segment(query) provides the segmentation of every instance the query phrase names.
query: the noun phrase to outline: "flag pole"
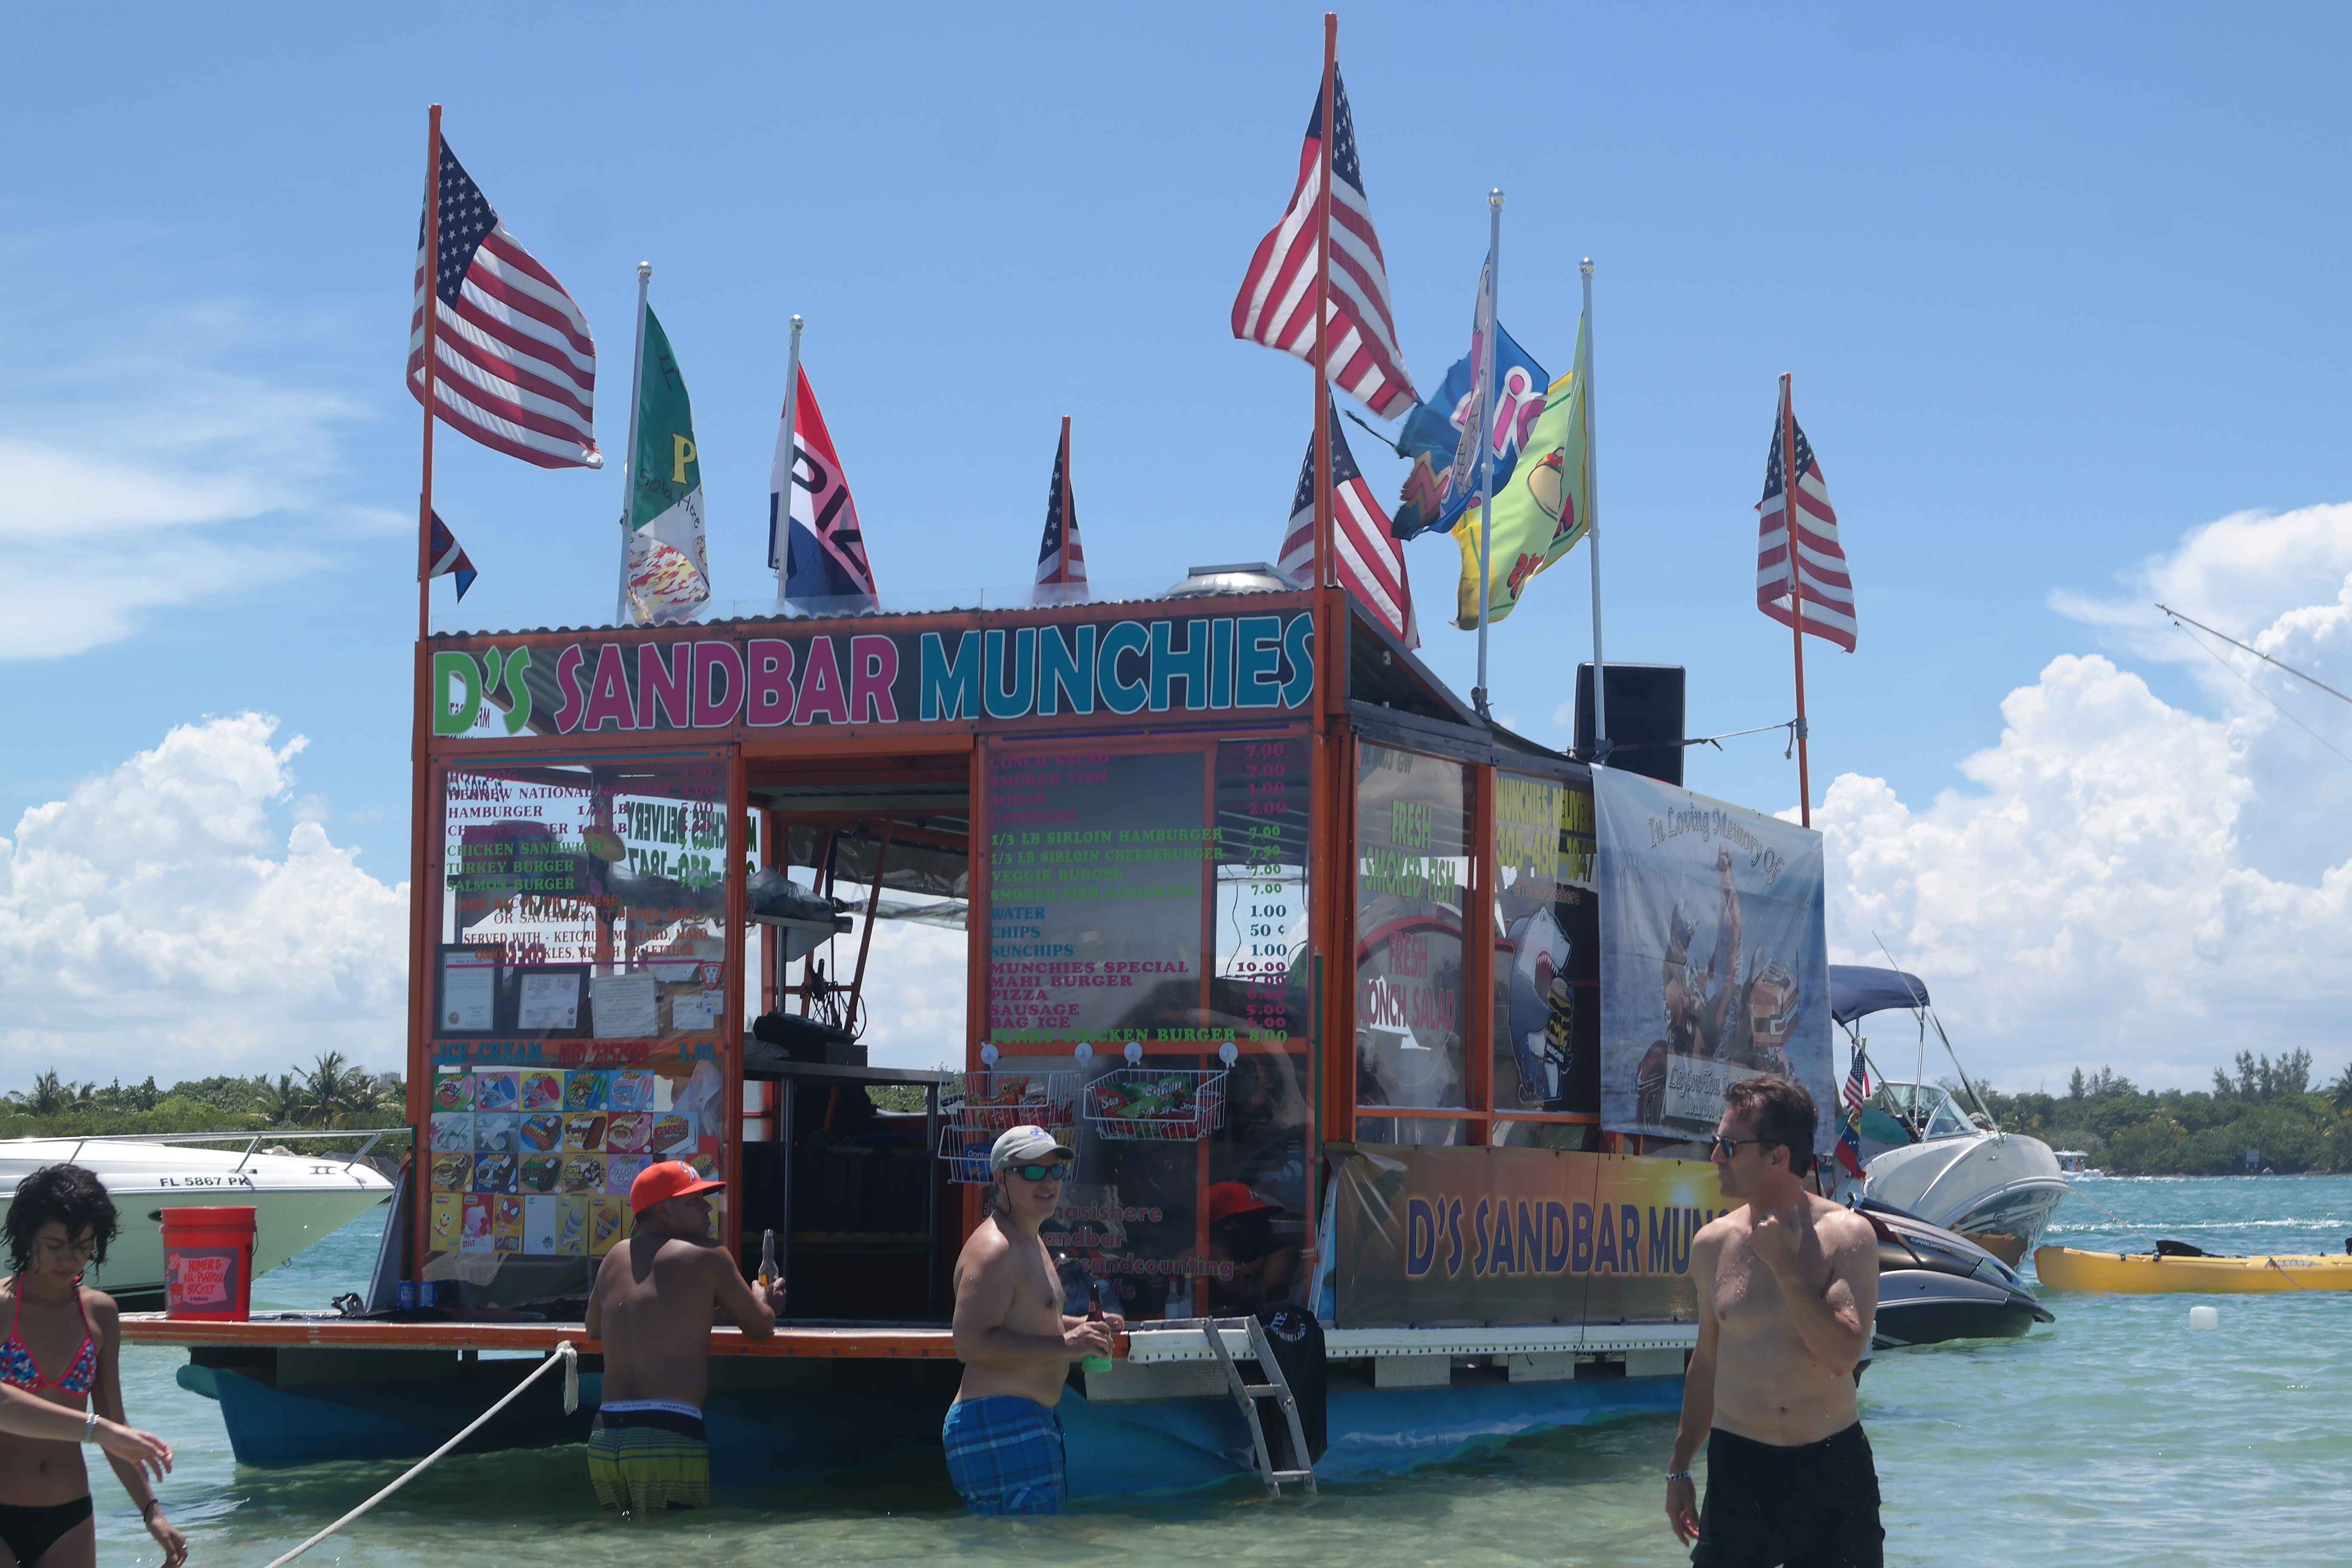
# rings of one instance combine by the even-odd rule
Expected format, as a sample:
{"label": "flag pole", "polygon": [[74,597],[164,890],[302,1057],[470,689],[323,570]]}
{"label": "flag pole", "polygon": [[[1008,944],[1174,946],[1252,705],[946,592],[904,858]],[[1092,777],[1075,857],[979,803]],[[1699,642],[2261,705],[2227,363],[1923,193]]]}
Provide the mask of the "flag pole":
{"label": "flag pole", "polygon": [[638,456],[639,420],[641,405],[643,355],[649,281],[653,271],[650,262],[640,261],[636,269],[639,285],[635,322],[627,452],[624,470],[624,503],[620,518],[621,538],[621,557],[614,626],[629,624],[627,598],[630,530],[628,521],[634,507],[635,468]]}
{"label": "flag pole", "polygon": [[[422,375],[423,410],[417,557],[419,598],[414,677],[412,808],[408,972],[412,980],[408,1016],[408,1114],[412,1124],[421,1124],[426,1113],[422,1074],[414,1069],[423,1059],[425,1035],[418,998],[425,994],[424,978],[429,967],[425,940],[428,853],[426,826],[430,800],[431,669],[429,634],[431,520],[433,515],[440,165],[442,162],[442,105],[434,102],[428,109],[428,153],[423,226]],[[410,1275],[414,1250],[399,1261],[403,1277]],[[421,1205],[414,1218],[421,1236],[426,1212]]]}
{"label": "flag pole", "polygon": [[[790,514],[797,469],[797,457],[795,429],[800,348],[804,319],[796,313],[791,317],[788,355],[787,389],[781,436],[785,466],[772,524],[776,596],[779,602],[786,598],[790,549]],[[641,360],[642,302],[639,325]]]}
{"label": "flag pole", "polygon": [[1802,611],[1798,524],[1798,494],[1791,374],[1785,373],[1780,378],[1782,395],[1781,433],[1784,492],[1784,516],[1795,676],[1796,716],[1794,727],[1801,790],[1801,826],[1810,828],[1809,762],[1803,658],[1804,615]]}
{"label": "flag pole", "polygon": [[1499,237],[1504,192],[1496,187],[1490,190],[1490,237],[1485,320],[1481,324],[1480,440],[1483,447],[1479,527],[1479,605],[1474,709],[1481,718],[1490,717],[1487,686],[1487,648],[1491,588],[1490,527],[1496,437],[1496,371],[1499,329]]}
{"label": "flag pole", "polygon": [[1325,14],[1325,51],[1322,83],[1318,195],[1317,205],[1318,248],[1315,315],[1314,508],[1316,586],[1321,587],[1338,581],[1332,537],[1331,467],[1328,359],[1328,321],[1329,294],[1331,188],[1336,114],[1335,95],[1338,14]]}
{"label": "flag pole", "polygon": [[1592,310],[1593,260],[1588,257],[1579,266],[1582,282],[1585,358],[1581,382],[1575,391],[1581,401],[1587,482],[1585,522],[1592,601],[1594,742],[1591,763],[1603,765],[1611,750],[1605,707],[1605,666],[1603,655],[1601,577],[1598,546],[1597,468],[1592,368],[1595,353]]}

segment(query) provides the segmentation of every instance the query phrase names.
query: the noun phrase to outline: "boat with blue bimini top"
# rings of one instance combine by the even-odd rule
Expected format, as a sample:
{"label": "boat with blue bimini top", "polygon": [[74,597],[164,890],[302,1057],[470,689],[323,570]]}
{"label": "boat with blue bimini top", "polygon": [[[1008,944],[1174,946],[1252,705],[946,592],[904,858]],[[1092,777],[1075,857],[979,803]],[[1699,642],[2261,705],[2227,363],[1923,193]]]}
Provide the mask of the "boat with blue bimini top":
{"label": "boat with blue bimini top", "polygon": [[[1848,1201],[1864,1194],[1953,1231],[1994,1255],[2013,1270],[2035,1246],[2056,1209],[2072,1190],[2058,1156],[2042,1141],[2000,1128],[1952,1053],[1953,1066],[1979,1109],[1969,1113],[1947,1087],[1924,1080],[1925,1033],[1932,1026],[1949,1054],[1951,1050],[1920,979],[1895,970],[1856,965],[1832,966],[1836,1021],[1847,1030],[1854,1060],[1874,1080],[1858,1113],[1851,1116],[1864,1173],[1841,1178],[1838,1194]],[[1858,1026],[1869,1015],[1893,1009],[1912,1012],[1920,1031],[1919,1068],[1913,1082],[1883,1078]]]}
{"label": "boat with blue bimini top", "polygon": [[[519,1383],[537,1354],[580,1343],[582,1409],[569,1415],[546,1378],[467,1441],[473,1447],[580,1442],[601,1387],[582,1306],[596,1261],[630,1232],[629,1184],[650,1160],[682,1159],[723,1180],[718,1234],[751,1273],[772,1230],[791,1303],[772,1340],[714,1329],[709,1423],[719,1486],[803,1482],[908,1448],[934,1450],[959,1373],[948,1324],[953,1259],[980,1217],[986,1148],[1013,1124],[1040,1124],[1077,1156],[1046,1232],[1076,1312],[1097,1289],[1128,1323],[1110,1370],[1075,1373],[1064,1405],[1074,1496],[1392,1472],[1514,1435],[1677,1405],[1697,1327],[1691,1238],[1727,1205],[1703,1152],[1733,1082],[1782,1073],[1834,1104],[1820,836],[1683,788],[1679,744],[1622,751],[1648,773],[1546,749],[1477,714],[1343,590],[1221,567],[1154,593],[1073,584],[1050,602],[914,610],[782,601],[691,624],[436,634],[420,651],[423,816],[407,1078],[416,1139],[367,1298],[353,1310],[215,1322],[133,1316],[126,1337],[189,1347],[184,1384],[215,1399],[240,1462],[271,1466],[428,1453]],[[897,919],[961,932],[965,1003],[961,1063],[929,1073],[872,1065],[861,1038],[866,993],[908,979],[876,931]],[[1679,738],[1681,671],[1628,666],[1625,679],[1674,695],[1651,722]]]}

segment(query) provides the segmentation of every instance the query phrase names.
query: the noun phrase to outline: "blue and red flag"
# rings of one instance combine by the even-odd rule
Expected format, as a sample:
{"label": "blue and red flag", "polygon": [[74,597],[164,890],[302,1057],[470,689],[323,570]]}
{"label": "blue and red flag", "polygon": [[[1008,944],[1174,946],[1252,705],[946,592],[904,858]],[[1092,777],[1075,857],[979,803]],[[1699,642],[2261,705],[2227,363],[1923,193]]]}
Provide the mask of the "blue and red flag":
{"label": "blue and red flag", "polygon": [[1864,1059],[1858,1047],[1854,1052],[1843,1091],[1845,1114],[1835,1152],[1840,1164],[1850,1173],[1858,1178],[1864,1173],[1861,1153],[1859,1127],[1862,1109],[1868,1093],[1868,1083]]}
{"label": "blue and red flag", "polygon": [[450,576],[455,580],[457,599],[461,600],[478,575],[476,568],[436,510],[431,517],[430,552],[432,563],[429,573],[431,577]]}

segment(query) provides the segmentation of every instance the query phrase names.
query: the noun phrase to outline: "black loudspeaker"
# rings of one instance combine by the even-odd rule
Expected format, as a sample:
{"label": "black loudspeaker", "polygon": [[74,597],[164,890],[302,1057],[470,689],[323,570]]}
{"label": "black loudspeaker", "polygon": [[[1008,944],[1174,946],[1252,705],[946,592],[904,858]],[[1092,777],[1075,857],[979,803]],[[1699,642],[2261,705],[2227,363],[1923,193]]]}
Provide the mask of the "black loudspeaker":
{"label": "black loudspeaker", "polygon": [[[1606,712],[1611,748],[1606,764],[1679,786],[1684,781],[1685,669],[1680,666],[1610,663],[1606,668]],[[1574,752],[1579,758],[1591,759],[1595,742],[1592,706],[1592,665],[1581,662],[1577,670]]]}

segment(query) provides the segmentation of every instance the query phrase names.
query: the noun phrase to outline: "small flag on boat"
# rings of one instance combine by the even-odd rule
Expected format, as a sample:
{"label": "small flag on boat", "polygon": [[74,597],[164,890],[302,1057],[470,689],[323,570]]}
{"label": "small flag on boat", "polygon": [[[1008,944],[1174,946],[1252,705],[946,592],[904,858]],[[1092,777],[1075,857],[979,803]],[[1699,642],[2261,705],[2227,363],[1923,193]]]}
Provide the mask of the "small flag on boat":
{"label": "small flag on boat", "polygon": [[710,597],[704,501],[689,398],[665,331],[649,307],[644,314],[644,360],[639,374],[636,450],[633,455],[629,504],[625,521],[629,531],[624,570],[626,602],[632,621],[642,625],[689,616]]}
{"label": "small flag on boat", "polygon": [[[1417,399],[1397,342],[1384,260],[1367,200],[1347,94],[1335,64],[1328,290],[1326,307],[1326,364],[1331,381],[1384,417],[1394,417]],[[1323,162],[1323,101],[1319,89],[1308,123],[1294,193],[1279,224],[1257,246],[1232,310],[1233,336],[1312,360],[1315,348],[1315,305],[1319,256],[1318,237]]]}
{"label": "small flag on boat", "polygon": [[1790,604],[1790,578],[1785,487],[1783,483],[1783,424],[1792,432],[1798,480],[1797,578],[1802,595],[1803,629],[1853,652],[1856,642],[1855,607],[1853,586],[1824,479],[1801,426],[1796,425],[1785,389],[1780,421],[1776,420],[1759,512],[1757,595],[1759,609],[1785,626],[1795,624]]}
{"label": "small flag on boat", "polygon": [[[1388,520],[1354,462],[1335,410],[1329,420],[1335,548],[1342,584],[1409,648],[1420,647],[1402,545],[1391,535]],[[1310,437],[1276,571],[1302,586],[1313,581],[1315,544],[1314,441]]]}
{"label": "small flag on boat", "polygon": [[1085,584],[1087,580],[1084,552],[1079,535],[1070,469],[1070,419],[1064,416],[1058,449],[1050,483],[1047,509],[1034,582],[1039,584]]}
{"label": "small flag on boat", "polygon": [[779,539],[779,515],[787,464],[781,412],[778,440],[771,473],[769,568],[784,571],[788,598],[872,597],[876,592],[873,574],[864,545],[856,506],[803,365],[799,372],[793,427],[792,492],[788,531]]}
{"label": "small flag on boat", "polygon": [[[1580,324],[1574,368],[1546,389],[1519,440],[1524,449],[1514,453],[1511,482],[1505,483],[1503,452],[1496,453],[1496,495],[1489,514],[1487,620],[1491,626],[1506,618],[1537,575],[1583,539],[1591,522],[1591,468],[1586,447],[1585,395],[1590,374],[1589,335]],[[1450,530],[1463,555],[1456,626],[1473,631],[1478,625],[1479,510],[1464,510]],[[1498,406],[1507,416],[1517,418],[1513,406],[1498,398]]]}
{"label": "small flag on boat", "polygon": [[[437,252],[430,273],[436,304],[434,393],[437,417],[488,447],[544,468],[604,466],[592,429],[596,353],[586,317],[559,281],[515,239],[444,141],[438,179]],[[428,274],[421,215],[407,377],[412,396],[424,399],[424,314]]]}
{"label": "small flag on boat", "polygon": [[461,601],[478,575],[476,568],[447,526],[436,510],[431,517],[430,551],[432,563],[428,574],[430,577],[452,576],[455,583],[457,598]]}
{"label": "small flag on boat", "polygon": [[1835,1151],[1839,1164],[1857,1179],[1865,1173],[1861,1155],[1859,1127],[1861,1114],[1868,1091],[1865,1060],[1861,1049],[1855,1048],[1843,1089],[1845,1114]]}
{"label": "small flag on boat", "polygon": [[1860,1114],[1857,1110],[1846,1118],[1835,1147],[1835,1155],[1841,1166],[1857,1179],[1864,1175],[1865,1168],[1861,1154],[1859,1127]]}

